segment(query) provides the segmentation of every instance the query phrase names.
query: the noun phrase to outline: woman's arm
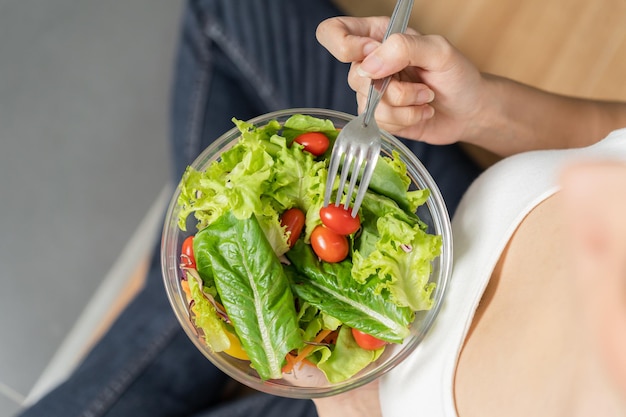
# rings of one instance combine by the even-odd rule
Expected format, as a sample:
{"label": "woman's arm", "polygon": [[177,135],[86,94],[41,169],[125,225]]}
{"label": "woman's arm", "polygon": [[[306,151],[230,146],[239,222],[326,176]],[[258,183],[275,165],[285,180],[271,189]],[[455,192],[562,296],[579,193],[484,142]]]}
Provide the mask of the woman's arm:
{"label": "woman's arm", "polygon": [[371,78],[380,78],[396,74],[376,111],[376,117],[381,127],[397,135],[434,144],[446,144],[464,142],[481,147],[500,156],[506,156],[526,150],[583,146],[602,139],[611,130],[626,126],[626,103],[592,101],[556,95],[505,78],[480,73],[475,66],[443,37],[430,35],[421,35],[411,29],[404,35],[396,34],[388,38],[384,45],[380,43],[388,22],[387,18],[364,18],[338,17],[322,22],[317,31],[318,40],[340,61],[353,63],[347,81],[356,93],[359,106],[363,107]]}
{"label": "woman's arm", "polygon": [[554,148],[571,148],[589,145],[600,140],[613,130],[626,126],[626,103],[590,100],[553,94],[505,78],[484,74],[485,102],[481,103],[482,114],[480,119],[482,125],[475,135],[460,140],[482,147],[500,156],[506,156],[528,150]]}

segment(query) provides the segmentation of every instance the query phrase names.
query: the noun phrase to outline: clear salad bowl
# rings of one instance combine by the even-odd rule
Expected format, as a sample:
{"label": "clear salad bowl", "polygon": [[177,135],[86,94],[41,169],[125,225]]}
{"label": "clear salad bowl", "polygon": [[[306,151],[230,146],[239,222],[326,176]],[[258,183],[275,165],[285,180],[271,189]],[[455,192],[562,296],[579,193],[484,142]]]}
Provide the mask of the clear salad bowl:
{"label": "clear salad bowl", "polygon": [[[242,384],[262,392],[285,397],[298,398],[311,398],[335,395],[369,383],[395,367],[414,351],[424,338],[435,320],[442,303],[452,268],[452,240],[449,216],[437,185],[417,157],[395,137],[382,131],[381,156],[391,156],[394,151],[407,167],[407,173],[411,181],[410,190],[429,189],[430,194],[426,202],[417,209],[417,215],[427,227],[427,233],[441,237],[441,252],[431,263],[430,283],[435,284],[431,295],[432,305],[430,309],[416,312],[415,317],[409,327],[410,332],[402,344],[388,344],[380,356],[359,372],[346,379],[331,384],[315,366],[301,365],[279,379],[262,379],[248,361],[239,359],[222,352],[214,352],[206,343],[191,318],[190,308],[182,282],[185,274],[181,268],[181,246],[186,237],[197,232],[188,226],[186,233],[178,225],[179,209],[178,201],[181,191],[178,186],[167,209],[162,236],[161,253],[162,270],[166,292],[174,312],[187,335],[204,356],[225,373]],[[256,126],[262,126],[273,120],[283,123],[295,113],[330,120],[339,130],[355,116],[331,110],[308,108],[294,108],[266,114],[247,121]],[[216,140],[198,156],[190,167],[202,172],[214,161],[219,160],[221,154],[238,142],[241,132],[234,127]]]}

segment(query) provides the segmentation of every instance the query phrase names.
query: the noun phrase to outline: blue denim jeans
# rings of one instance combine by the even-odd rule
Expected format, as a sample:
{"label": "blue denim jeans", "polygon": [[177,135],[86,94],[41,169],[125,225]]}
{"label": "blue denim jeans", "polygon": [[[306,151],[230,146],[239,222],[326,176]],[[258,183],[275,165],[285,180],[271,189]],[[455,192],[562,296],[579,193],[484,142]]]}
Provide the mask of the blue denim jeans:
{"label": "blue denim jeans", "polygon": [[[231,118],[248,119],[270,111],[293,107],[316,107],[334,109],[354,114],[356,110],[355,96],[347,84],[348,65],[337,62],[315,39],[316,26],[324,19],[341,13],[329,0],[188,0],[184,13],[172,88],[171,117],[171,147],[174,165],[174,180],[178,181],[183,171],[207,145],[233,126]],[[163,288],[158,245],[155,241],[155,250],[145,287],[122,313],[107,333],[66,381],[23,413],[21,417],[98,417],[137,417],[196,416],[200,417],[317,416],[312,401],[282,398],[260,393],[233,397],[230,393],[237,384],[210,363],[187,338],[172,312]],[[479,171],[457,146],[434,147],[413,141],[405,141],[429,170],[439,185],[449,209],[453,212],[463,192]]]}

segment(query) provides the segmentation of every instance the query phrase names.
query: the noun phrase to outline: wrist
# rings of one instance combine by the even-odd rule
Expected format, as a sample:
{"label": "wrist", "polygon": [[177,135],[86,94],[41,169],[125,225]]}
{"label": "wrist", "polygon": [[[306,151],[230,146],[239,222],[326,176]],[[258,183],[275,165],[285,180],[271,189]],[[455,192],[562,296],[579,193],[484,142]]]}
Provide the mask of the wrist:
{"label": "wrist", "polygon": [[508,155],[506,142],[511,142],[515,136],[513,119],[506,102],[501,98],[507,96],[508,80],[491,74],[483,73],[481,77],[479,92],[476,98],[475,106],[466,130],[460,141],[476,147],[481,148],[501,157]]}
{"label": "wrist", "polygon": [[555,94],[502,77],[484,74],[472,129],[463,141],[487,150],[502,157],[530,150],[547,149],[557,149],[587,146],[602,139],[611,131],[617,128],[626,126],[626,103],[591,100]]}

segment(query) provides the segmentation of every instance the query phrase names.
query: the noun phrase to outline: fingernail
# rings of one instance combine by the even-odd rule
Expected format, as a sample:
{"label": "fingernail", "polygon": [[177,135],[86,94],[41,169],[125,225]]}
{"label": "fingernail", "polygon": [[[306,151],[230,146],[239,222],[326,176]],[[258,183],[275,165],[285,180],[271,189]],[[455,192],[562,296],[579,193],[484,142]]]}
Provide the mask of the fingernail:
{"label": "fingernail", "polygon": [[371,78],[379,70],[383,67],[383,62],[376,54],[371,54],[365,59],[357,69],[357,73],[361,76]]}
{"label": "fingernail", "polygon": [[426,90],[422,90],[417,93],[417,99],[419,103],[429,103],[433,101],[435,96],[433,91],[429,89],[424,89]]}
{"label": "fingernail", "polygon": [[363,46],[363,53],[366,57],[367,56],[372,53],[375,49],[376,49],[381,45],[377,42],[369,42]]}

